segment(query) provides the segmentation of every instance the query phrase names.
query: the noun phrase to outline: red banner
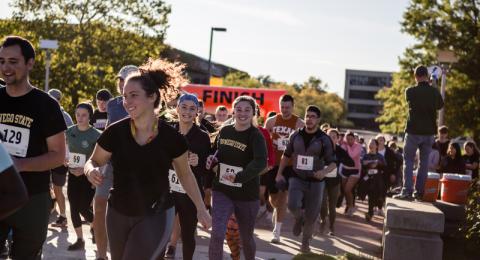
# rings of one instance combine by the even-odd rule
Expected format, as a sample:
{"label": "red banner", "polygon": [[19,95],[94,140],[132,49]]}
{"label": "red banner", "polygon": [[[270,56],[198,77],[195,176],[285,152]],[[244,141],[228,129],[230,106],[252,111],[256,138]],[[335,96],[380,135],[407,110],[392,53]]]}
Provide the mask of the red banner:
{"label": "red banner", "polygon": [[220,105],[224,105],[228,108],[230,113],[232,112],[232,104],[236,97],[243,95],[248,95],[253,97],[257,102],[259,104],[262,116],[271,111],[277,112],[280,110],[279,105],[279,98],[288,92],[285,90],[254,88],[228,87],[220,87],[195,84],[191,84],[181,88],[182,90],[196,95],[201,100],[203,100],[204,104],[205,112],[214,114],[216,107]]}

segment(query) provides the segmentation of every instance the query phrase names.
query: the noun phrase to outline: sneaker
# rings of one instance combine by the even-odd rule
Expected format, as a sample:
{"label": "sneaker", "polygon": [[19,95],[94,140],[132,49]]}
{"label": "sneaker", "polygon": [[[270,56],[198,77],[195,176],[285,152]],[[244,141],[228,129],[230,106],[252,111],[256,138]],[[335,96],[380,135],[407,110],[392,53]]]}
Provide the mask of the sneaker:
{"label": "sneaker", "polygon": [[173,259],[175,258],[175,254],[176,248],[177,247],[169,245],[167,248],[167,249],[164,256],[165,259]]}
{"label": "sneaker", "polygon": [[348,209],[346,213],[346,214],[348,217],[352,217],[354,214],[356,210],[356,208],[354,207],[352,207]]}
{"label": "sneaker", "polygon": [[377,215],[384,217],[385,215],[384,211],[382,210],[384,209],[379,208],[377,211]]}
{"label": "sneaker", "polygon": [[78,238],[76,242],[73,244],[69,245],[67,249],[68,251],[83,250],[85,247],[85,243],[83,239],[79,238]]}
{"label": "sneaker", "polygon": [[295,218],[295,223],[293,227],[293,230],[292,231],[294,236],[299,236],[301,234],[303,225],[303,217],[300,218],[296,219]]}
{"label": "sneaker", "polygon": [[280,235],[279,233],[274,231],[273,233],[272,231],[273,237],[271,240],[271,243],[276,244],[280,244]]}
{"label": "sneaker", "polygon": [[402,200],[409,201],[413,201],[413,199],[412,195],[408,194],[406,194],[400,193],[402,194],[395,195],[391,198]]}
{"label": "sneaker", "polygon": [[416,201],[420,202],[424,202],[423,197],[423,195],[421,194],[416,193],[414,194],[413,195],[413,199]]}
{"label": "sneaker", "polygon": [[309,242],[305,242],[305,240],[302,244],[301,249],[300,248],[301,253],[310,253],[311,251],[309,244]]}
{"label": "sneaker", "polygon": [[8,248],[6,243],[0,243],[0,257],[4,258],[2,257],[5,257],[5,259],[8,255]]}
{"label": "sneaker", "polygon": [[52,224],[53,227],[66,227],[67,225],[67,218],[60,215],[55,222],[55,223]]}
{"label": "sneaker", "polygon": [[366,213],[365,216],[365,220],[368,222],[370,222],[372,218],[372,214],[368,213]]}
{"label": "sneaker", "polygon": [[329,228],[330,230],[328,233],[329,236],[335,236],[334,226],[332,226]]}

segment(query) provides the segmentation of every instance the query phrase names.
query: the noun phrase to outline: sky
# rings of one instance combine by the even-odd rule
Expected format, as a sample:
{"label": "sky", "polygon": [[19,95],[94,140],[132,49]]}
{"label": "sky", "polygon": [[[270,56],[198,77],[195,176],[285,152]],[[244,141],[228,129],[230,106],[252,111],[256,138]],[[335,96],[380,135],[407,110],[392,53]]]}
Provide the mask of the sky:
{"label": "sky", "polygon": [[[328,90],[336,93],[343,97],[346,69],[385,71],[393,72],[399,70],[398,59],[406,48],[414,43],[414,39],[400,31],[402,16],[408,4],[408,0],[387,1],[383,0],[341,0],[335,1],[315,0],[164,0],[172,6],[167,33],[166,42],[174,47],[208,59],[211,27],[226,27],[228,32],[214,32],[212,60],[246,72],[253,76],[268,75],[276,81],[291,83],[302,83],[312,76],[320,78],[329,86]],[[10,16],[11,10],[7,5],[12,0],[2,0],[0,4],[0,17],[4,18]]]}

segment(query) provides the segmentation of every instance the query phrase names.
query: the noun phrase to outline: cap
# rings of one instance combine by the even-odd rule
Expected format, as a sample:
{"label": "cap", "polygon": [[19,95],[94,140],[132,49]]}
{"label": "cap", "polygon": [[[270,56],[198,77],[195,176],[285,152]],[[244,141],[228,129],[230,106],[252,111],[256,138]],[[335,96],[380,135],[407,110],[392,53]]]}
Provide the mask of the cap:
{"label": "cap", "polygon": [[178,100],[178,104],[179,104],[184,101],[191,101],[198,107],[199,107],[199,103],[198,99],[195,95],[188,93],[183,93]]}
{"label": "cap", "polygon": [[62,96],[62,92],[60,90],[56,89],[50,89],[48,92],[48,94],[58,101],[60,101],[60,100]]}
{"label": "cap", "polygon": [[122,67],[116,76],[122,79],[126,79],[129,74],[138,71],[138,67],[134,65],[127,65],[123,67]]}

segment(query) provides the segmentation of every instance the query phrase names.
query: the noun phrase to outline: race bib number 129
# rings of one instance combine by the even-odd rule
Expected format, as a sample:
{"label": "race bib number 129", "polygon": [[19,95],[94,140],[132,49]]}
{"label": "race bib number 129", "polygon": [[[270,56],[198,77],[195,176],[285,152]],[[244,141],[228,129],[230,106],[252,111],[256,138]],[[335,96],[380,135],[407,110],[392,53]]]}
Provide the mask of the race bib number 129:
{"label": "race bib number 129", "polygon": [[10,155],[21,157],[26,157],[28,149],[29,141],[30,130],[26,128],[19,127],[2,124],[0,124],[0,132],[3,137],[2,141],[4,146]]}

